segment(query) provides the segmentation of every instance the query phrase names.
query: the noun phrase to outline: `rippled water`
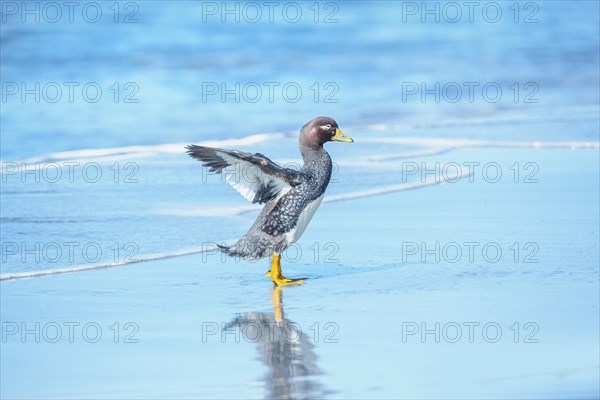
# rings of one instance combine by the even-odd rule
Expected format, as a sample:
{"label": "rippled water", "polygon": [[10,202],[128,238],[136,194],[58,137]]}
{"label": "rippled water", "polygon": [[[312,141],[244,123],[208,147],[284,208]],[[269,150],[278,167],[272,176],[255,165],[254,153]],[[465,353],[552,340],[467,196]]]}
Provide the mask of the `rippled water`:
{"label": "rippled water", "polygon": [[[472,11],[464,3],[373,1],[278,3],[272,19],[264,3],[167,1],[99,2],[101,16],[96,23],[81,15],[82,2],[70,22],[67,8],[55,23],[51,14],[22,13],[46,2],[0,2],[1,143],[2,329],[2,396],[7,397],[226,397],[247,396],[277,398],[350,397],[497,397],[568,398],[597,397],[598,190],[600,26],[598,1],[476,2]],[[311,279],[303,287],[270,292],[262,274],[266,266],[219,258],[207,245],[240,237],[252,223],[257,209],[184,153],[184,145],[194,143],[261,153],[287,166],[298,166],[297,134],[301,126],[316,115],[333,115],[355,144],[327,144],[336,167],[323,205],[299,246],[302,254],[285,254],[286,272]],[[4,342],[5,322],[48,325],[93,320],[108,333],[115,322],[135,321],[141,341],[127,348],[106,335],[98,342],[31,343],[14,335]],[[400,341],[406,321],[476,322],[499,324],[506,332],[502,342],[450,342]],[[400,241],[426,246],[474,241],[498,243],[505,252],[500,262],[433,262],[399,252]],[[203,337],[206,322],[235,331],[259,328],[273,333],[272,340],[234,342]],[[517,323],[539,326],[536,345],[513,340],[511,328]],[[480,167],[493,163],[504,173],[498,182],[490,182]],[[103,273],[66,273],[160,259]],[[304,328],[297,341],[286,340],[285,323]],[[327,343],[325,326],[336,328],[335,342]],[[534,248],[534,263],[521,262],[529,253],[514,253]],[[252,4],[261,6],[261,17],[253,23]],[[21,279],[62,273],[49,279]],[[192,257],[171,257],[204,252]]]}
{"label": "rippled water", "polygon": [[[296,132],[302,124],[316,115],[334,115],[343,126],[379,123],[430,124],[451,119],[489,118],[502,121],[531,114],[550,116],[558,109],[598,104],[598,2],[590,1],[533,3],[535,8],[521,4],[518,17],[508,3],[501,3],[501,18],[496,22],[483,12],[484,3],[474,11],[470,23],[467,8],[455,24],[449,9],[436,15],[424,15],[426,8],[435,9],[435,2],[421,4],[414,15],[409,2],[371,2],[321,3],[317,24],[310,4],[299,3],[303,17],[293,24],[283,11],[273,13],[272,24],[266,11],[256,24],[249,22],[249,11],[228,16],[221,7],[215,16],[208,12],[207,2],[147,1],[121,10],[118,23],[114,23],[114,11],[105,4],[100,22],[88,23],[76,12],[70,24],[66,14],[56,23],[32,23],[34,16],[9,15],[2,25],[2,82],[24,84],[30,89],[40,84],[40,103],[30,94],[21,102],[21,88],[2,102],[2,160],[16,160],[57,151],[193,141],[203,138],[238,137],[260,132],[285,131]],[[421,102],[421,82],[431,91],[439,83],[439,103],[431,93]],[[547,136],[562,138],[592,134],[563,130]],[[231,93],[221,102],[221,88],[233,90],[239,82],[239,103]],[[507,128],[503,134],[521,138],[527,133]],[[96,84],[103,91],[96,104],[95,86],[82,90],[86,84]],[[44,87],[50,83],[58,84],[63,96],[54,104],[56,86]],[[69,99],[69,82],[73,82],[73,99]],[[493,83],[487,94],[481,93],[485,85]],[[139,22],[122,22],[129,15]],[[263,95],[253,104],[257,96],[257,85]],[[301,95],[295,96],[294,89],[300,87]],[[274,89],[270,99],[269,83]]]}
{"label": "rippled water", "polygon": [[[299,127],[316,115],[333,115],[358,144],[352,148],[330,146],[344,182],[332,186],[329,193],[362,191],[366,179],[373,188],[408,182],[381,173],[381,166],[368,160],[383,154],[434,153],[453,144],[367,142],[370,137],[436,137],[498,140],[597,141],[598,33],[597,2],[543,2],[533,7],[522,4],[518,13],[502,2],[502,17],[492,23],[489,15],[475,12],[456,21],[444,7],[436,17],[407,2],[374,2],[320,3],[318,17],[308,3],[291,3],[302,11],[298,22],[291,22],[291,14],[266,14],[254,24],[248,10],[237,3],[238,14],[229,14],[217,4],[174,1],[124,3],[115,24],[115,10],[104,4],[100,21],[92,24],[75,11],[72,24],[66,14],[56,24],[41,10],[41,23],[35,23],[35,16],[5,11],[2,27],[2,211],[2,238],[12,243],[2,264],[3,273],[129,260],[190,249],[214,238],[205,233],[212,222],[166,211],[199,206],[220,216],[218,209],[237,203],[228,188],[217,185],[201,193],[197,187],[200,169],[183,155],[182,144],[204,140],[238,139],[262,132],[284,132],[266,140],[213,143],[266,153],[277,160],[299,160],[294,141]],[[240,232],[227,230],[218,240],[236,237]],[[366,161],[355,171],[351,167],[360,155]],[[122,147],[143,145],[138,152]]]}

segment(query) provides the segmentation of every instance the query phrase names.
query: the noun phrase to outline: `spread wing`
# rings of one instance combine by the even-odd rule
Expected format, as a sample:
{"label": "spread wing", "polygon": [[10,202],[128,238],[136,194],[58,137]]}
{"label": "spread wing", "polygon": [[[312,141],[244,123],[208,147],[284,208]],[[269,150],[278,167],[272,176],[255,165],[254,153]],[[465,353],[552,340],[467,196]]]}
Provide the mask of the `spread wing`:
{"label": "spread wing", "polygon": [[304,175],[298,171],[281,167],[260,153],[253,154],[234,150],[229,150],[193,145],[186,146],[188,155],[201,161],[205,166],[210,167],[210,172],[224,173],[227,181],[248,200],[254,203],[265,203],[304,181]]}

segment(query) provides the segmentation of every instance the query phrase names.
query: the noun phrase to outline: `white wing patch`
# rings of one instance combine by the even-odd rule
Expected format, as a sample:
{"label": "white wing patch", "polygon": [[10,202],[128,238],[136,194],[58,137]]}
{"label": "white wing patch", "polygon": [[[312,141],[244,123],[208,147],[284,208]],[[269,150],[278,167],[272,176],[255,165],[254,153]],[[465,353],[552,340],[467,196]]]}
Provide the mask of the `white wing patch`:
{"label": "white wing patch", "polygon": [[288,191],[291,187],[289,184],[280,178],[266,174],[257,166],[251,163],[242,161],[223,152],[215,151],[225,162],[234,167],[225,169],[222,172],[225,176],[226,181],[243,196],[248,200],[253,202],[258,192],[269,186],[274,186],[274,192],[280,194],[284,191]]}

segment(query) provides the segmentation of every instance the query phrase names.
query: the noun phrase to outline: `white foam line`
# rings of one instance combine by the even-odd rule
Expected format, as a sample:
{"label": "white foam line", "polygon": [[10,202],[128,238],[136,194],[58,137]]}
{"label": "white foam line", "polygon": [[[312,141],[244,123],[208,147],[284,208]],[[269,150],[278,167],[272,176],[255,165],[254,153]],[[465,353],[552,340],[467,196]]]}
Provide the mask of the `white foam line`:
{"label": "white foam line", "polygon": [[410,158],[428,157],[431,156],[444,154],[455,149],[451,147],[447,148],[432,149],[428,151],[412,152],[390,154],[379,156],[365,158],[367,162],[376,162],[392,160]]}
{"label": "white foam line", "polygon": [[[395,155],[370,157],[356,160],[365,162],[398,159],[440,154],[455,148],[484,147],[507,148],[558,148],[581,149],[600,149],[600,142],[589,142],[575,141],[571,142],[533,141],[495,141],[460,139],[452,139],[433,137],[426,138],[420,137],[360,137],[356,140],[362,143],[423,145],[443,149],[419,153],[400,153]],[[0,161],[1,173],[15,172],[14,168],[19,169],[21,164],[27,164],[26,169],[31,170],[43,168],[46,164],[56,162],[97,161],[104,161],[118,159],[127,159],[133,157],[148,157],[163,154],[178,154],[184,152],[184,148],[188,143],[169,144],[138,146],[132,146],[98,149],[89,149],[52,153],[46,156],[32,157],[14,162]],[[234,139],[207,140],[197,142],[195,144],[212,147],[227,147],[244,146],[286,138],[285,134],[281,132],[274,133],[262,133]],[[373,125],[363,129],[355,128],[348,131],[359,131],[363,130],[376,131],[389,131],[393,128],[385,125]]]}
{"label": "white foam line", "polygon": [[383,195],[403,191],[413,190],[450,182],[455,183],[462,179],[470,176],[473,172],[461,167],[460,172],[456,174],[450,174],[442,179],[427,179],[423,182],[417,183],[404,183],[385,186],[368,190],[358,191],[342,194],[329,196],[324,199],[323,203],[328,203],[352,200]]}
{"label": "white foam line", "polygon": [[[216,250],[213,246],[206,247],[204,246],[199,248],[186,249],[169,253],[151,254],[135,260],[104,264],[94,265],[87,264],[65,268],[35,271],[0,274],[0,281],[12,281],[21,279],[34,278],[61,274],[112,268],[126,265],[171,258],[203,253]],[[329,203],[353,200],[357,199],[378,196],[403,191],[413,190],[423,188],[448,182],[455,182],[468,176],[472,173],[467,169],[461,168],[460,172],[452,175],[446,176],[441,180],[431,179],[424,182],[411,184],[405,183],[385,186],[369,190],[357,191],[344,194],[328,196],[324,199],[323,203]],[[233,215],[241,215],[253,211],[257,211],[261,208],[257,206],[238,207]]]}
{"label": "white foam line", "polygon": [[445,148],[438,148],[425,151],[406,152],[386,154],[378,156],[374,156],[348,159],[342,159],[335,162],[339,165],[358,165],[371,164],[375,162],[381,162],[413,158],[428,157],[448,153],[456,148],[451,147]]}
{"label": "white foam line", "polygon": [[[557,122],[571,122],[583,120],[597,121],[597,105],[592,105],[589,112],[586,112],[584,116],[573,117],[573,109],[564,114],[549,118],[548,115],[556,114],[556,110],[545,110],[544,115],[539,115],[535,117],[528,115],[521,115],[509,114],[504,117],[486,117],[454,118],[443,119],[438,122],[415,122],[388,124],[373,124],[360,126],[361,130],[378,131],[384,132],[389,131],[403,131],[412,130],[435,129],[453,127],[462,127],[485,126],[505,124],[528,124],[540,122],[546,123]],[[420,120],[427,120],[429,116],[423,115]],[[565,112],[564,107],[560,107],[560,111]],[[576,113],[582,111],[581,109],[575,109]]]}
{"label": "white foam line", "polygon": [[[131,146],[100,149],[89,149],[52,153],[46,156],[28,158],[9,164],[13,167],[19,168],[20,163],[28,164],[27,169],[41,168],[46,164],[54,162],[67,162],[120,159],[134,157],[144,157],[153,156],[161,154],[183,154],[185,151],[184,147],[190,143],[177,143],[173,144],[150,145],[144,146]],[[199,145],[211,147],[224,147],[245,146],[283,138],[283,133],[262,133],[235,139],[211,140],[200,141],[194,143]],[[9,162],[4,161],[0,161],[3,174]]]}
{"label": "white foam line", "polygon": [[0,281],[9,281],[53,275],[111,268],[144,262],[197,254],[216,250],[214,247],[204,246],[203,247],[179,250],[172,253],[167,253],[151,254],[134,260],[103,264],[84,264],[71,267],[24,272],[8,273],[0,274]]}
{"label": "white foam line", "polygon": [[585,142],[579,141],[567,142],[537,141],[494,141],[461,139],[432,138],[414,137],[396,137],[392,138],[388,137],[372,137],[361,139],[361,142],[366,143],[393,144],[400,144],[425,145],[434,147],[467,148],[491,147],[498,148],[556,148],[583,149],[600,149],[600,142]]}

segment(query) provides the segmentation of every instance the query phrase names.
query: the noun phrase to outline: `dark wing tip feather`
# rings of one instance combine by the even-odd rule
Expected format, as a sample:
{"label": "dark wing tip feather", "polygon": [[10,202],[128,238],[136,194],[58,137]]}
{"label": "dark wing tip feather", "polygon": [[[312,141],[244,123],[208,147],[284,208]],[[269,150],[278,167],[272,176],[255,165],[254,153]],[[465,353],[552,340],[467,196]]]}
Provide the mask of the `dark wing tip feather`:
{"label": "dark wing tip feather", "polygon": [[206,166],[210,167],[210,172],[215,172],[219,173],[225,168],[230,165],[217,153],[217,149],[201,146],[191,144],[185,147],[189,156],[196,159],[200,160]]}
{"label": "dark wing tip feather", "polygon": [[195,152],[197,152],[204,148],[204,147],[192,144],[188,144],[190,145],[185,146],[186,151],[188,154],[188,155],[193,157]]}

